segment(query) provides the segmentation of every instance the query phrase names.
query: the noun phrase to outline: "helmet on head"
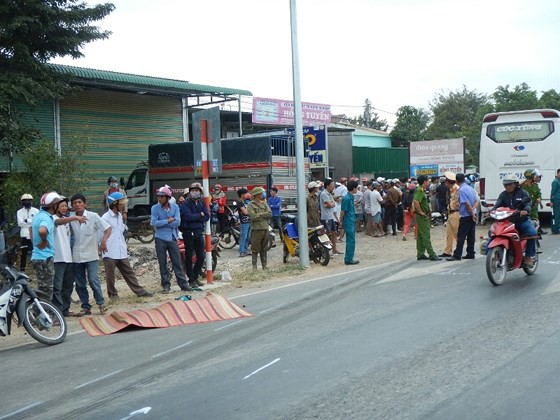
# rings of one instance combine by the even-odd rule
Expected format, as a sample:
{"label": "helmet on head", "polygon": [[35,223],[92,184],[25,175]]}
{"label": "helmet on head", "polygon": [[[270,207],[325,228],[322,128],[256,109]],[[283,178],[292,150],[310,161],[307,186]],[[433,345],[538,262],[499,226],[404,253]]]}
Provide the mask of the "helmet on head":
{"label": "helmet on head", "polygon": [[119,192],[116,192],[109,194],[107,198],[107,201],[109,205],[115,204],[119,201],[123,201],[124,202],[120,204],[126,204],[128,201],[123,193]]}
{"label": "helmet on head", "polygon": [[42,196],[40,201],[41,207],[48,208],[54,207],[54,206],[64,199],[58,193],[54,192],[48,192],[50,193],[46,193]]}
{"label": "helmet on head", "polygon": [[536,170],[532,168],[525,170],[524,175],[525,178],[528,179],[532,179],[535,174],[535,172]]}
{"label": "helmet on head", "polygon": [[189,188],[191,190],[195,189],[199,189],[201,193],[203,190],[203,189],[202,185],[198,182],[195,182],[191,184]]}
{"label": "helmet on head", "polygon": [[172,193],[171,189],[167,186],[165,186],[159,188],[156,193],[157,196],[167,196],[168,198],[172,198]]}
{"label": "helmet on head", "polygon": [[539,169],[535,169],[534,171],[534,175],[532,176],[537,177],[542,177],[542,174],[537,170]]}
{"label": "helmet on head", "polygon": [[516,175],[512,173],[509,173],[505,175],[505,176],[502,180],[502,182],[504,185],[514,183],[518,183],[519,181],[519,180]]}
{"label": "helmet on head", "polygon": [[26,200],[33,200],[33,198],[31,194],[25,193],[27,194],[23,194],[20,199],[21,201]]}
{"label": "helmet on head", "polygon": [[348,181],[349,180],[345,177],[343,177],[340,179],[340,183],[343,183]]}
{"label": "helmet on head", "polygon": [[183,196],[184,196],[188,195],[190,190],[189,189],[188,187],[184,189],[183,192]]}
{"label": "helmet on head", "polygon": [[219,184],[215,184],[214,189],[217,190],[217,189],[222,190],[222,186]]}
{"label": "helmet on head", "polygon": [[471,174],[467,176],[467,178],[471,183],[475,183],[476,181],[476,176],[477,175]]}
{"label": "helmet on head", "polygon": [[108,179],[107,183],[110,184],[113,182],[117,182],[118,181],[116,177],[114,176],[110,176]]}

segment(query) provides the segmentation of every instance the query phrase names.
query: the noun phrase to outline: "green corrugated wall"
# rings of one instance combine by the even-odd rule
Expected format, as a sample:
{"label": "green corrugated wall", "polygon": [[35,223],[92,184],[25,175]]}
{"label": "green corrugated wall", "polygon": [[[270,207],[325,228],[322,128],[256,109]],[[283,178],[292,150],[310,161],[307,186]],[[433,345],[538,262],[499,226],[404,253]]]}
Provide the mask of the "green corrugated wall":
{"label": "green corrugated wall", "polygon": [[395,178],[409,177],[409,152],[407,148],[382,148],[352,147],[353,165],[353,174],[369,173],[373,173],[376,177]]}
{"label": "green corrugated wall", "polygon": [[183,142],[181,102],[180,98],[144,95],[98,90],[85,90],[74,96],[60,101],[61,141],[63,150],[69,139],[76,137],[90,138],[92,147],[87,157],[87,169],[91,175],[91,184],[85,194],[90,204],[90,209],[99,211],[102,194],[107,186],[107,178],[112,175],[126,178],[139,161],[147,160],[148,145],[158,143]]}
{"label": "green corrugated wall", "polygon": [[[49,101],[35,107],[23,106],[16,107],[21,114],[21,120],[26,125],[38,129],[47,139],[52,140],[54,145],[54,105],[52,101]],[[8,158],[1,156],[0,159],[0,172],[7,172],[9,169]],[[23,171],[23,165],[21,160],[18,156],[14,156],[14,170]]]}

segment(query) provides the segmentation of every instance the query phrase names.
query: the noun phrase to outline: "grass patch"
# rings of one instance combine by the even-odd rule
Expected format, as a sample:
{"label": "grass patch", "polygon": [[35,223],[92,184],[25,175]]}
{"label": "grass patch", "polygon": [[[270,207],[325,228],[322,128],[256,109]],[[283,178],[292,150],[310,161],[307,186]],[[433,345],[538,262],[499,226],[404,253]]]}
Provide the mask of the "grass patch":
{"label": "grass patch", "polygon": [[259,270],[248,269],[234,273],[232,273],[232,284],[237,285],[245,283],[256,283],[276,278],[291,277],[302,275],[306,270],[298,264],[284,264],[277,266],[271,267],[267,270],[257,269]]}

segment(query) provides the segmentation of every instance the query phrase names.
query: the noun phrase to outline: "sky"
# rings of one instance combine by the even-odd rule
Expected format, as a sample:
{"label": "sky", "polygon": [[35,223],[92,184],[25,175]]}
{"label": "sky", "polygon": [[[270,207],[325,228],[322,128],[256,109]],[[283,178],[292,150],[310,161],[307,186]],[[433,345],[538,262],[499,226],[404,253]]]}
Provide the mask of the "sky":
{"label": "sky", "polygon": [[[398,107],[406,105],[427,109],[436,94],[462,89],[463,85],[479,93],[492,94],[498,86],[515,86],[524,82],[538,92],[560,88],[560,58],[557,43],[560,39],[560,0],[296,0],[301,101],[332,105],[332,114],[360,115],[367,97],[381,117],[393,124]],[[249,90],[257,97],[293,100],[290,0],[112,0],[117,9],[96,25],[113,32],[109,39],[86,44],[83,59],[59,58],[52,62],[90,68],[184,80],[201,84]],[[243,109],[250,110],[251,98],[243,98]],[[100,2],[87,0],[92,5]]]}

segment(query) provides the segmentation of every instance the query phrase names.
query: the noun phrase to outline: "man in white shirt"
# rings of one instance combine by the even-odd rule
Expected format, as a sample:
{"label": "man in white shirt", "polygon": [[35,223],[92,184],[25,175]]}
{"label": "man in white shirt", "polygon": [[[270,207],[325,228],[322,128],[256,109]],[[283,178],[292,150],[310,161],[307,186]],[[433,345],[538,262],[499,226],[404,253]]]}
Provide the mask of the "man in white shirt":
{"label": "man in white shirt", "polygon": [[54,247],[55,251],[54,258],[53,302],[62,312],[65,317],[79,315],[70,311],[71,297],[74,286],[74,274],[71,245],[71,231],[70,222],[75,221],[83,223],[86,217],[76,215],[72,216],[67,216],[68,212],[68,198],[61,196],[62,200],[55,206],[55,213],[53,217],[55,223],[54,238]]}
{"label": "man in white shirt", "polygon": [[128,200],[124,194],[120,192],[112,192],[107,198],[109,209],[101,218],[111,226],[111,232],[107,242],[107,250],[103,255],[103,262],[105,270],[107,289],[107,293],[110,299],[115,300],[119,298],[115,285],[115,267],[119,270],[130,289],[139,297],[150,297],[154,295],[147,291],[139,284],[134,272],[129,262],[126,242],[124,236],[125,225],[123,219],[122,212],[126,207]]}
{"label": "man in white shirt", "polygon": [[[383,230],[382,226],[381,207],[381,203],[384,202],[380,192],[381,186],[378,182],[373,182],[372,185],[373,189],[371,194],[369,195],[370,203],[371,215],[372,219],[374,236],[376,237],[383,236],[386,234]],[[380,231],[380,234],[376,233]]]}
{"label": "man in white shirt", "polygon": [[[71,226],[74,234],[74,244],[72,249],[76,286],[76,290],[81,302],[82,310],[79,315],[91,315],[91,306],[89,302],[89,295],[86,280],[86,271],[88,280],[93,293],[95,301],[99,308],[101,314],[105,313],[108,309],[106,305],[101,286],[98,273],[99,255],[107,252],[107,241],[111,233],[111,226],[96,213],[92,212],[86,210],[86,198],[81,194],[75,194],[71,199],[71,203],[76,215],[86,217],[83,223],[76,221],[71,222]],[[98,246],[98,234],[103,236]]]}
{"label": "man in white shirt", "polygon": [[20,247],[21,252],[20,271],[25,271],[28,253],[32,251],[33,248],[32,243],[31,226],[33,217],[37,215],[39,211],[37,208],[32,207],[32,202],[33,198],[31,194],[26,193],[21,196],[21,200],[22,208],[17,211],[17,222],[20,229],[21,246]]}

